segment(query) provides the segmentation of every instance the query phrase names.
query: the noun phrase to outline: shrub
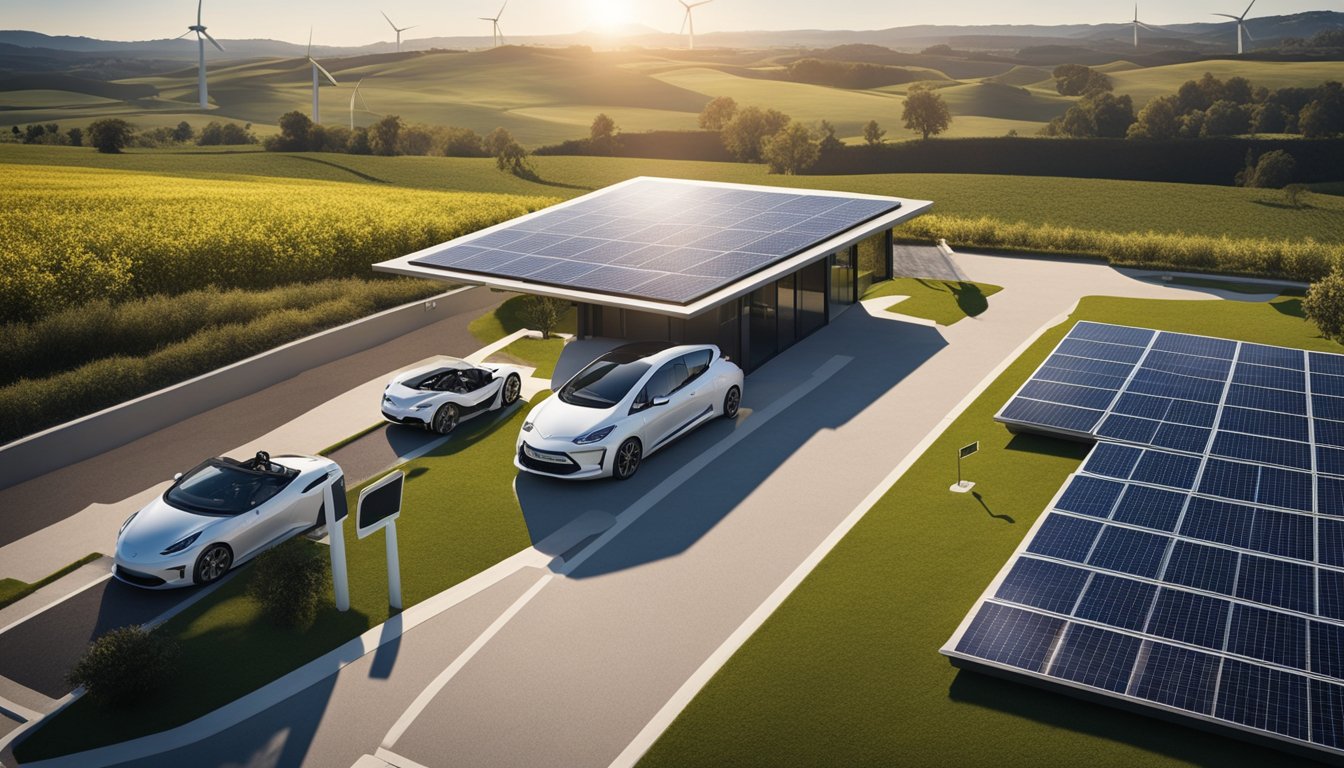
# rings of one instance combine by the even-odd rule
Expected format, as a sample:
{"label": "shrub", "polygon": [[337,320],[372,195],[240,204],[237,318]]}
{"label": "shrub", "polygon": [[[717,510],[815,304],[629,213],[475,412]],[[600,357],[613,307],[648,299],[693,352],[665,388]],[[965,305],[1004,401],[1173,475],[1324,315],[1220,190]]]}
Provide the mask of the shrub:
{"label": "shrub", "polygon": [[282,627],[302,628],[311,624],[331,588],[330,568],[321,548],[299,538],[287,541],[263,553],[256,559],[246,593],[260,604],[263,612],[270,621]]}
{"label": "shrub", "polygon": [[764,145],[767,141],[788,124],[790,117],[774,109],[763,110],[756,107],[747,107],[737,112],[733,119],[726,124],[720,134],[725,147],[741,162],[759,162]]}
{"label": "shrub", "polygon": [[1245,187],[1280,189],[1292,182],[1296,169],[1296,162],[1290,154],[1282,149],[1264,153],[1255,164],[1248,163],[1246,170],[1237,176],[1239,181]]}
{"label": "shrub", "polygon": [[699,116],[698,124],[701,128],[716,131],[721,130],[733,119],[737,111],[737,102],[730,97],[722,96],[710,100]]}
{"label": "shrub", "polygon": [[130,124],[120,118],[106,118],[93,122],[88,129],[88,143],[101,153],[119,153],[128,143],[132,137],[133,129]]}
{"label": "shrub", "polygon": [[1323,336],[1344,344],[1344,271],[1337,269],[1329,275],[1322,278],[1311,285],[1302,306],[1305,316],[1318,327]]}
{"label": "shrub", "polygon": [[67,679],[70,684],[84,687],[89,697],[100,706],[108,709],[132,707],[142,703],[154,692],[165,685],[175,675],[179,649],[172,638],[155,633],[140,626],[129,626],[111,630],[94,641],[69,673]]}
{"label": "shrub", "polygon": [[806,170],[818,161],[820,154],[820,146],[812,131],[800,123],[792,122],[767,141],[762,152],[763,158],[768,165],[771,173],[776,173],[793,175]]}

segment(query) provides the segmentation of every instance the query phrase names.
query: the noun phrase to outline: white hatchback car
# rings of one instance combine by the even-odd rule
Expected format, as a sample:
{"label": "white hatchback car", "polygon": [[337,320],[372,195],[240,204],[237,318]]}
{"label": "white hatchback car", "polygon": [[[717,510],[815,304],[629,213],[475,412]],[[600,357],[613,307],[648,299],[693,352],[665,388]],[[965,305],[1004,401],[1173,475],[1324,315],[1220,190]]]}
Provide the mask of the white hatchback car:
{"label": "white hatchback car", "polygon": [[742,370],[712,345],[675,345],[664,342],[642,342],[622,346],[597,358],[563,385],[556,394],[535,407],[524,422],[516,446],[515,467],[526,472],[570,479],[609,477],[625,480],[634,475],[644,458],[714,417],[736,418],[741,401],[744,376]]}

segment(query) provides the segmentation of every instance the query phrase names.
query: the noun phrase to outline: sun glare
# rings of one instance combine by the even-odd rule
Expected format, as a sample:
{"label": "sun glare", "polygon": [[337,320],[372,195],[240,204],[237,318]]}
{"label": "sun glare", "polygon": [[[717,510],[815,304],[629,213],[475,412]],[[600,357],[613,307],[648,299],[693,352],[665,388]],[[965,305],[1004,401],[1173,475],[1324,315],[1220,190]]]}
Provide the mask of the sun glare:
{"label": "sun glare", "polygon": [[618,28],[628,23],[631,19],[630,6],[630,0],[585,0],[588,18],[588,26],[593,29],[610,30]]}

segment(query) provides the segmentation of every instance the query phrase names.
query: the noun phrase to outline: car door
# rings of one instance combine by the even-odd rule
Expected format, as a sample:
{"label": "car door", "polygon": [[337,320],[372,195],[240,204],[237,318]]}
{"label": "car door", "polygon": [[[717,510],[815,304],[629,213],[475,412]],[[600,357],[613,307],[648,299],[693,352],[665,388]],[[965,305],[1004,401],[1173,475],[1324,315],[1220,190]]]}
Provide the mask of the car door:
{"label": "car door", "polygon": [[264,477],[259,479],[258,486],[253,495],[255,502],[252,508],[235,516],[232,546],[235,560],[246,558],[288,532],[293,524],[290,517],[292,496],[275,492],[275,486],[284,484],[284,477]]}
{"label": "car door", "polygon": [[487,409],[493,401],[496,393],[501,385],[502,380],[481,369],[463,370],[463,375],[471,388],[468,392],[457,395],[462,406],[462,415],[469,415]]}
{"label": "car door", "polygon": [[[650,404],[649,431],[653,439],[646,444],[646,452],[658,448],[676,436],[694,417],[694,411],[698,401],[698,392],[687,386],[689,375],[685,357],[681,356],[666,363],[650,381],[649,400]],[[666,402],[661,405],[652,404],[665,398]]]}

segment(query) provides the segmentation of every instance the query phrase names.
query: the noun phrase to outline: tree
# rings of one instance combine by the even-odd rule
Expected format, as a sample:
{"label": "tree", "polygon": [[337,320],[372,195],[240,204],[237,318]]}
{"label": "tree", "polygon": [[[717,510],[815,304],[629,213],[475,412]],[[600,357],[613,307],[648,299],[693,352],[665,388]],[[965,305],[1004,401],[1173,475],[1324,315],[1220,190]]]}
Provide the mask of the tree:
{"label": "tree", "polygon": [[1242,134],[1248,132],[1250,125],[1249,116],[1245,109],[1231,101],[1223,99],[1214,102],[1205,112],[1205,117],[1202,132],[1202,136],[1224,136]]}
{"label": "tree", "polygon": [[613,119],[604,113],[599,113],[594,119],[590,129],[590,142],[595,148],[605,149],[609,148],[618,129]]}
{"label": "tree", "polygon": [[23,143],[28,144],[38,143],[42,136],[46,135],[46,127],[40,124],[29,124],[25,129]]}
{"label": "tree", "polygon": [[1126,138],[1162,140],[1177,138],[1181,129],[1180,117],[1177,111],[1177,100],[1174,95],[1151,99],[1139,113],[1135,123],[1129,127]]}
{"label": "tree", "polygon": [[180,121],[173,131],[173,140],[179,143],[184,143],[193,139],[195,133],[191,125],[185,121]]}
{"label": "tree", "polygon": [[924,139],[943,132],[950,126],[952,119],[950,111],[940,95],[932,91],[919,87],[912,87],[904,103],[902,118],[906,128],[920,133]]}
{"label": "tree", "polygon": [[498,157],[503,150],[509,145],[516,142],[509,131],[502,127],[498,127],[487,134],[483,142],[485,151],[492,157]]}
{"label": "tree", "polygon": [[770,172],[794,175],[809,168],[816,163],[820,155],[820,147],[812,132],[805,126],[797,122],[792,122],[767,141],[763,149],[763,159],[768,163]]}
{"label": "tree", "polygon": [[1331,274],[1313,283],[1309,288],[1302,305],[1306,318],[1317,326],[1323,336],[1344,343],[1344,272],[1337,268]]}
{"label": "tree", "polygon": [[348,146],[347,151],[352,154],[363,155],[369,155],[372,151],[368,132],[365,127],[358,127],[352,134]]}
{"label": "tree", "polygon": [[449,126],[442,131],[439,138],[441,145],[441,154],[452,157],[481,157],[486,154],[482,144],[482,138],[472,129]]}
{"label": "tree", "polygon": [[72,128],[67,131],[68,142],[70,146],[78,147],[83,146],[83,129],[77,128]]}
{"label": "tree", "polygon": [[1284,199],[1286,204],[1293,208],[1301,208],[1305,204],[1303,198],[1309,193],[1305,185],[1298,183],[1292,183],[1287,185],[1283,189]]}
{"label": "tree", "polygon": [[735,117],[723,127],[721,133],[724,146],[741,162],[759,162],[764,143],[791,121],[788,116],[774,109],[763,110],[757,107],[747,107],[737,113]]}
{"label": "tree", "polygon": [[418,125],[404,127],[400,132],[397,141],[397,154],[420,156],[429,155],[434,142],[434,136],[427,127]]}
{"label": "tree", "polygon": [[535,175],[530,166],[527,159],[527,151],[514,139],[509,131],[502,127],[498,127],[486,135],[484,143],[486,150],[495,157],[498,169],[523,178],[529,178]]}
{"label": "tree", "polygon": [[819,145],[819,153],[823,157],[830,155],[840,150],[845,145],[836,136],[836,128],[828,120],[821,120],[818,128],[818,132],[820,136]]}
{"label": "tree", "polygon": [[1110,91],[1114,86],[1107,75],[1085,66],[1074,64],[1065,64],[1056,67],[1052,73],[1056,83],[1057,92],[1066,96],[1077,96],[1100,91]]}
{"label": "tree", "polygon": [[1251,132],[1256,133],[1285,133],[1288,126],[1288,114],[1281,104],[1268,102],[1256,105],[1252,111],[1251,124]]}
{"label": "tree", "polygon": [[1089,110],[1095,136],[1106,138],[1124,138],[1129,128],[1136,120],[1131,96],[1127,94],[1118,96],[1108,92],[1098,92],[1085,97],[1082,103]]}
{"label": "tree", "polygon": [[1234,76],[1222,83],[1220,98],[1238,105],[1249,105],[1254,99],[1252,85],[1246,78],[1239,76]]}
{"label": "tree", "polygon": [[1196,81],[1190,80],[1182,84],[1176,93],[1178,113],[1184,115],[1197,111],[1202,111],[1208,108],[1212,101]]}
{"label": "tree", "polygon": [[21,131],[17,125],[13,125],[11,129],[12,134],[16,139],[21,135]]}
{"label": "tree", "polygon": [[291,111],[281,116],[279,120],[280,134],[267,143],[267,148],[282,151],[305,151],[309,149],[313,124],[306,114],[299,111]]}
{"label": "tree", "polygon": [[886,131],[880,128],[876,120],[870,120],[865,126],[863,131],[864,139],[868,146],[877,146],[883,144]]}
{"label": "tree", "polygon": [[543,339],[551,339],[551,333],[558,324],[562,316],[569,306],[569,302],[557,298],[529,295],[524,297],[522,304],[522,319],[530,329],[542,332]]}
{"label": "tree", "polygon": [[737,110],[737,103],[730,97],[722,96],[712,99],[705,107],[699,117],[699,125],[702,129],[715,130],[721,130],[735,117]]}
{"label": "tree", "polygon": [[132,126],[124,120],[117,118],[105,118],[93,122],[88,128],[89,143],[101,153],[119,153],[127,144],[130,140],[133,132]]}
{"label": "tree", "polygon": [[403,125],[401,118],[397,115],[389,115],[374,123],[369,129],[369,136],[372,152],[377,155],[390,156],[397,154],[398,141]]}
{"label": "tree", "polygon": [[1248,162],[1247,169],[1238,178],[1242,185],[1248,187],[1280,189],[1291,183],[1296,169],[1296,162],[1290,154],[1283,150],[1274,150],[1263,155],[1253,165]]}

